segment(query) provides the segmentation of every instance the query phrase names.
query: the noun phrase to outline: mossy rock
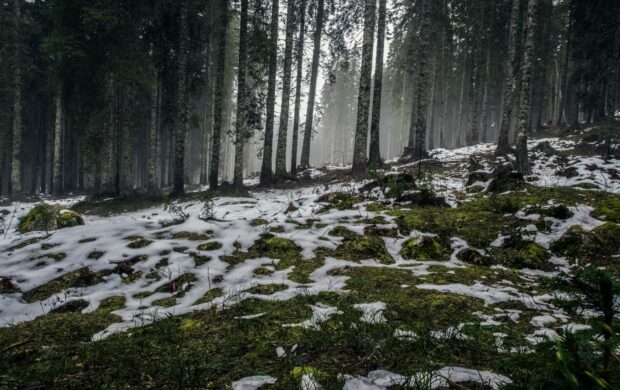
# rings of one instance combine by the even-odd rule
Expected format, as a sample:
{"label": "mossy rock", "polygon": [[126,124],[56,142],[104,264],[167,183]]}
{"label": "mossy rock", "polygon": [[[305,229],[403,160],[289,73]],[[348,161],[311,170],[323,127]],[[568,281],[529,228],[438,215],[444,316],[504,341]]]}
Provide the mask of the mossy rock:
{"label": "mossy rock", "polygon": [[435,237],[422,235],[417,236],[408,240],[404,243],[400,253],[403,258],[411,260],[447,260],[447,252]]}
{"label": "mossy rock", "polygon": [[80,313],[90,305],[87,301],[80,299],[77,300],[73,300],[66,303],[51,310],[50,313],[56,313],[54,314],[63,313]]}
{"label": "mossy rock", "polygon": [[577,260],[591,262],[595,263],[611,261],[614,257],[620,255],[620,225],[612,222],[608,222],[590,231],[586,231],[578,225],[573,226],[559,239],[551,243],[550,248],[552,252],[559,256],[564,256],[571,260]]}
{"label": "mossy rock", "polygon": [[491,193],[501,193],[511,191],[518,191],[522,190],[526,188],[526,183],[522,174],[518,172],[508,170],[507,168],[502,167],[493,173],[493,178],[486,190]]}
{"label": "mossy rock", "polygon": [[[337,232],[343,235],[342,243],[330,254],[334,257],[341,259],[353,261],[370,260],[375,260],[385,264],[393,264],[394,260],[387,250],[384,240],[380,237],[375,236],[359,235],[346,229],[348,232]],[[337,234],[332,231],[331,235]]]}
{"label": "mossy rock", "polygon": [[221,249],[223,245],[219,242],[215,241],[210,241],[212,242],[208,242],[198,245],[197,249],[201,251],[212,251],[216,250]]}
{"label": "mossy rock", "polygon": [[411,174],[405,173],[403,174],[387,175],[366,185],[361,188],[361,192],[367,192],[372,190],[378,188],[387,196],[390,198],[398,198],[405,192],[415,190],[416,188],[415,178]]}
{"label": "mossy rock", "polygon": [[607,221],[613,222],[620,223],[620,198],[613,198],[602,201],[595,209],[592,215],[598,218],[604,219]]}
{"label": "mossy rock", "polygon": [[204,241],[209,239],[211,237],[207,234],[194,232],[181,231],[183,232],[179,232],[172,234],[172,238],[175,239],[185,239],[191,241]]}
{"label": "mossy rock", "polygon": [[523,269],[523,268],[549,270],[553,269],[552,264],[548,261],[550,258],[550,254],[546,249],[532,241],[528,241],[517,235],[514,235],[506,239],[501,247],[491,249],[491,255],[495,263],[503,265],[510,268]]}
{"label": "mossy rock", "polygon": [[457,257],[459,260],[469,264],[487,266],[492,264],[492,260],[487,256],[483,254],[479,251],[471,248],[467,248],[457,253]]}
{"label": "mossy rock", "polygon": [[20,220],[18,226],[18,232],[23,233],[34,231],[50,231],[77,226],[85,224],[83,217],[75,211],[64,209],[57,205],[53,205],[41,203],[36,205],[24,216]]}
{"label": "mossy rock", "polygon": [[292,241],[287,239],[281,238],[268,233],[261,235],[260,239],[255,242],[249,251],[252,257],[265,257],[284,260],[287,259],[300,257],[301,248]]}

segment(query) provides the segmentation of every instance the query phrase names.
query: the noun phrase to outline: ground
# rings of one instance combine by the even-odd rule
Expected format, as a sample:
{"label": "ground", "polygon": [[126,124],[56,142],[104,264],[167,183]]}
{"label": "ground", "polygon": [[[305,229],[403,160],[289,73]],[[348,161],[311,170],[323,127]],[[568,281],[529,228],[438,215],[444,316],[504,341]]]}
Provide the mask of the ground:
{"label": "ground", "polygon": [[[534,174],[511,190],[494,192],[488,172],[499,163],[491,158],[492,143],[453,150],[435,150],[421,167],[414,163],[394,163],[365,182],[331,180],[290,189],[252,190],[249,197],[204,198],[198,193],[169,207],[151,200],[85,202],[80,198],[46,201],[82,213],[85,225],[47,231],[17,232],[18,223],[36,204],[14,203],[3,208],[8,229],[0,244],[0,352],[0,388],[108,388],[293,389],[351,389],[543,387],[550,368],[531,359],[564,333],[593,334],[591,312],[570,312],[559,306],[556,291],[543,281],[587,262],[619,274],[620,159],[602,159],[596,150],[601,143],[588,129],[565,140],[553,137],[531,141]],[[317,180],[334,172],[313,171]],[[478,165],[472,168],[471,155]]]}

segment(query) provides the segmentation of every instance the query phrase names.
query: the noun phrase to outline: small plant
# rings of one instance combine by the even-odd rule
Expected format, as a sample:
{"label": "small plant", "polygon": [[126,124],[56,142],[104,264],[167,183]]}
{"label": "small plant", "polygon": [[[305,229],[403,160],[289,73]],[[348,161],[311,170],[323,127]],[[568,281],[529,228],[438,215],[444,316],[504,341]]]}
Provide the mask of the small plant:
{"label": "small plant", "polygon": [[173,215],[177,219],[182,220],[186,220],[189,218],[189,214],[185,211],[178,201],[174,200],[167,196],[164,199],[164,211],[165,211]]}
{"label": "small plant", "polygon": [[215,219],[215,201],[214,203],[215,196],[211,191],[207,191],[204,196],[202,200],[203,206],[201,210],[200,218],[206,221]]}

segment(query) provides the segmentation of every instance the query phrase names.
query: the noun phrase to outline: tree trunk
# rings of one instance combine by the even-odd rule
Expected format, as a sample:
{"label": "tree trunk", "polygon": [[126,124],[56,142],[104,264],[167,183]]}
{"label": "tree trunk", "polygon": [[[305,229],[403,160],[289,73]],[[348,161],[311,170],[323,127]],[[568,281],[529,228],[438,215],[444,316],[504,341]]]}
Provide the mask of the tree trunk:
{"label": "tree trunk", "polygon": [[572,35],[572,12],[569,12],[568,21],[568,25],[566,35],[566,43],[565,54],[562,73],[560,85],[560,90],[561,94],[558,112],[558,116],[556,122],[556,126],[560,126],[566,123],[566,112],[565,114],[567,100],[568,96],[568,78],[570,57],[571,53]]}
{"label": "tree trunk", "polygon": [[487,49],[487,53],[486,57],[484,75],[484,89],[482,101],[482,111],[481,128],[481,132],[482,142],[488,142],[490,138],[489,133],[489,111],[492,78],[490,66],[491,62],[491,49]]}
{"label": "tree trunk", "polygon": [[291,88],[291,83],[293,38],[295,26],[294,19],[294,15],[295,7],[294,0],[288,0],[287,9],[287,15],[283,75],[282,99],[279,126],[277,147],[276,156],[276,176],[280,178],[286,175],[286,159],[289,115]]}
{"label": "tree trunk", "polygon": [[538,0],[529,0],[528,8],[527,27],[527,32],[524,49],[524,54],[522,66],[521,93],[519,120],[517,134],[517,151],[516,155],[517,161],[517,170],[523,174],[530,174],[531,170],[528,159],[528,151],[527,142],[529,129],[528,128],[530,112],[530,98],[532,77],[533,65],[532,63],[535,52],[535,36],[537,20],[536,16],[538,4]]}
{"label": "tree trunk", "polygon": [[514,74],[517,62],[516,48],[517,44],[519,26],[518,26],[520,7],[520,0],[512,0],[512,4],[511,19],[509,35],[509,57],[506,69],[506,74],[501,125],[499,135],[497,148],[495,154],[498,155],[505,155],[511,151],[510,142],[509,143],[511,121],[512,117],[512,110],[514,102],[515,88],[515,78]]}
{"label": "tree trunk", "polygon": [[278,33],[279,11],[279,0],[273,0],[271,20],[270,39],[269,48],[270,46],[270,53],[268,71],[268,82],[266,123],[264,137],[263,157],[261,169],[260,183],[264,185],[269,183],[272,179],[273,174],[272,167],[273,131],[274,125],[276,90],[277,64]]}
{"label": "tree trunk", "polygon": [[59,88],[55,100],[55,115],[54,124],[53,145],[52,184],[53,188],[52,193],[56,196],[63,194],[62,155],[62,136],[64,125],[64,110],[62,94],[62,88]]}
{"label": "tree trunk", "polygon": [[241,0],[240,28],[239,43],[238,76],[236,126],[235,155],[233,183],[235,187],[239,189],[243,187],[243,158],[244,146],[247,136],[245,127],[246,123],[246,70],[248,15],[248,0]]}
{"label": "tree trunk", "polygon": [[380,132],[381,110],[383,75],[384,50],[386,23],[386,0],[379,0],[378,18],[377,25],[377,46],[375,68],[375,73],[372,110],[371,125],[370,131],[371,135],[369,155],[369,162],[371,166],[377,166],[381,164],[380,147]]}
{"label": "tree trunk", "polygon": [[367,166],[367,147],[371,82],[375,22],[376,0],[366,0],[364,11],[364,27],[361,69],[357,111],[357,120],[356,124],[352,171],[353,175],[358,176],[362,176],[366,174]]}
{"label": "tree trunk", "polygon": [[314,33],[314,45],[311,69],[311,75],[309,91],[305,126],[300,165],[304,169],[309,167],[310,151],[310,144],[312,136],[314,111],[316,92],[316,86],[318,77],[319,63],[321,48],[321,40],[323,27],[324,11],[324,0],[318,0],[318,6],[316,20],[316,29]]}
{"label": "tree trunk", "polygon": [[222,132],[224,127],[224,117],[225,89],[226,51],[228,16],[228,0],[220,0],[220,13],[218,41],[215,77],[214,104],[212,142],[210,167],[209,184],[210,189],[217,189],[219,185],[220,153]]}
{"label": "tree trunk", "polygon": [[181,0],[180,8],[179,31],[178,75],[177,82],[177,99],[176,103],[177,111],[174,140],[174,171],[172,196],[176,197],[184,195],[184,177],[185,141],[189,120],[188,93],[188,62],[189,40],[188,10],[189,4],[189,0]]}
{"label": "tree trunk", "polygon": [[119,139],[120,141],[119,150],[121,154],[121,162],[120,177],[119,194],[122,196],[129,196],[133,194],[133,142],[130,107],[132,106],[133,94],[131,87],[125,84],[120,108],[121,116],[121,125],[119,129],[120,133]]}
{"label": "tree trunk", "polygon": [[160,72],[155,70],[154,81],[151,92],[150,123],[148,137],[147,183],[147,191],[150,196],[159,196],[160,194],[157,177],[158,177],[157,172],[159,154],[158,150],[159,146],[160,118],[160,95],[161,93]]}
{"label": "tree trunk", "polygon": [[301,0],[299,12],[300,21],[299,23],[300,27],[299,34],[297,58],[297,70],[296,89],[294,115],[293,134],[291,157],[291,175],[297,175],[297,165],[298,143],[301,102],[301,90],[303,74],[304,43],[305,33],[305,24],[306,0]]}
{"label": "tree trunk", "polygon": [[430,44],[430,29],[431,7],[431,0],[423,0],[423,10],[422,23],[420,33],[420,60],[419,73],[417,83],[417,98],[416,117],[415,146],[416,147],[415,156],[419,160],[427,156],[426,145],[428,99],[427,93],[429,88],[429,66]]}
{"label": "tree trunk", "polygon": [[12,134],[11,182],[11,193],[17,195],[22,193],[22,68],[21,47],[20,40],[22,39],[21,34],[22,15],[21,14],[21,4],[23,0],[14,0],[14,14],[16,26],[16,40],[17,46],[13,77],[14,95],[13,113]]}

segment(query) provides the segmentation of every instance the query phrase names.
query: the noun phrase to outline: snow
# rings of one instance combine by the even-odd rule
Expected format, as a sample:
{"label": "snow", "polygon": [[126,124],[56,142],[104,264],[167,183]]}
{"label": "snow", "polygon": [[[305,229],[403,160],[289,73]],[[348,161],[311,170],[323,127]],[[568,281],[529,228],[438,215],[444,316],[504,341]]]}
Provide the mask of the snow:
{"label": "snow", "polygon": [[270,384],[275,384],[277,379],[270,376],[252,376],[250,377],[246,377],[232,383],[233,390],[256,390],[265,385]]}
{"label": "snow", "polygon": [[315,305],[310,305],[312,312],[312,317],[308,320],[295,324],[285,324],[281,326],[288,327],[300,327],[308,329],[317,329],[321,323],[326,321],[332,316],[336,314],[342,314],[342,312],[336,308],[326,305],[320,303]]}
{"label": "snow", "polygon": [[382,312],[386,309],[386,304],[382,302],[375,302],[371,303],[357,304],[353,305],[354,308],[362,311],[362,315],[360,321],[372,324],[387,322]]}

